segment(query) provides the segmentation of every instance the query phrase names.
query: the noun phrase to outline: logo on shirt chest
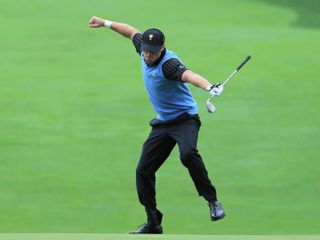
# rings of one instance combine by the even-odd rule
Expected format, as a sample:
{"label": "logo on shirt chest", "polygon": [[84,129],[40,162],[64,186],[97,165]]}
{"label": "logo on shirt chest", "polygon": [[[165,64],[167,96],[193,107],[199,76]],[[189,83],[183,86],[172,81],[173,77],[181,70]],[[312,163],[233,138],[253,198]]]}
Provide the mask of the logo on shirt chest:
{"label": "logo on shirt chest", "polygon": [[151,73],[148,73],[149,78],[154,79],[160,78],[159,77],[158,73],[154,72],[149,72]]}
{"label": "logo on shirt chest", "polygon": [[156,79],[158,77],[157,73],[153,73],[155,72],[149,74],[150,79],[151,78]]}

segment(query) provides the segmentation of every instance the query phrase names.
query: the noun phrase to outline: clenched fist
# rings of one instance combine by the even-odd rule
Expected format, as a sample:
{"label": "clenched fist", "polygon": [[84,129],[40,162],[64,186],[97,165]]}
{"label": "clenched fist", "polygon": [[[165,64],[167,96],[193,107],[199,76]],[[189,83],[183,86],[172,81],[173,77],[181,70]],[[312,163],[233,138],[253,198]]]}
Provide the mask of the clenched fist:
{"label": "clenched fist", "polygon": [[104,26],[105,22],[105,20],[101,18],[94,16],[89,20],[89,26],[92,28],[96,28]]}

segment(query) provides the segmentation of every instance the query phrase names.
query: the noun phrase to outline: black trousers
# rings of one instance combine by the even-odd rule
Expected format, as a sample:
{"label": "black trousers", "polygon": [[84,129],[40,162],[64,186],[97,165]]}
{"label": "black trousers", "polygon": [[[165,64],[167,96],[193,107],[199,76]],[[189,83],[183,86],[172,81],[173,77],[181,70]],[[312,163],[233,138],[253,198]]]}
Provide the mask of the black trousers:
{"label": "black trousers", "polygon": [[144,144],[139,162],[136,171],[136,182],[138,195],[140,203],[145,206],[146,210],[157,210],[155,183],[156,183],[156,172],[168,157],[176,144],[178,143],[180,155],[180,159],[185,167],[187,168],[197,190],[200,196],[202,196],[208,201],[217,201],[216,190],[210,180],[206,169],[201,157],[198,153],[197,147],[198,133],[201,124],[199,119],[193,118],[188,118],[180,121],[164,124],[155,124],[152,128],[151,132]]}

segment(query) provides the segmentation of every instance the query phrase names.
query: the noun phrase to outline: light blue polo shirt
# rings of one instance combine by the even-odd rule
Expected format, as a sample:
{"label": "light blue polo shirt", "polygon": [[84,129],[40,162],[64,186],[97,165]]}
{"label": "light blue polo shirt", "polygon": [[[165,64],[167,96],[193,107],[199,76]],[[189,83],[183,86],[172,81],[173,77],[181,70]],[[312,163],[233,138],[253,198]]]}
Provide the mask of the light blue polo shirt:
{"label": "light blue polo shirt", "polygon": [[145,62],[143,57],[143,53],[141,53],[142,70],[145,86],[150,100],[154,108],[157,113],[157,119],[161,121],[165,121],[174,119],[183,113],[187,113],[191,115],[198,114],[197,104],[193,98],[189,89],[186,82],[181,81],[177,81],[166,79],[162,71],[162,65],[168,60],[172,58],[178,58],[176,54],[171,51],[167,50],[164,56],[158,65],[154,66],[148,66]]}

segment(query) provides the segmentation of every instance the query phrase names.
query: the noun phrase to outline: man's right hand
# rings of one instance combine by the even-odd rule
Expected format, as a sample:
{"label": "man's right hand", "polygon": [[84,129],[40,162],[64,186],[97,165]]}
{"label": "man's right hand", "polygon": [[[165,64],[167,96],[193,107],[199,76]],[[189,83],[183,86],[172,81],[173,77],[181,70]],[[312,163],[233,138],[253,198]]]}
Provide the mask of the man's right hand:
{"label": "man's right hand", "polygon": [[98,28],[104,26],[105,22],[105,20],[101,18],[94,16],[89,20],[89,26],[92,28]]}

